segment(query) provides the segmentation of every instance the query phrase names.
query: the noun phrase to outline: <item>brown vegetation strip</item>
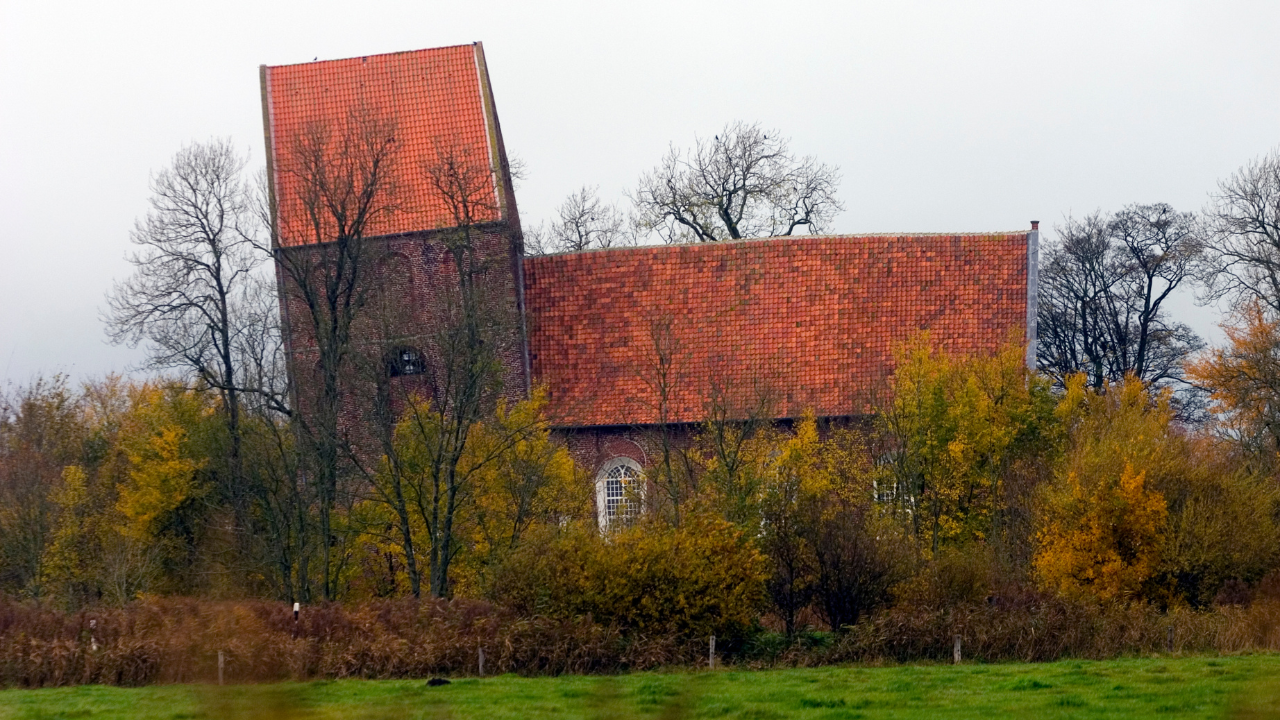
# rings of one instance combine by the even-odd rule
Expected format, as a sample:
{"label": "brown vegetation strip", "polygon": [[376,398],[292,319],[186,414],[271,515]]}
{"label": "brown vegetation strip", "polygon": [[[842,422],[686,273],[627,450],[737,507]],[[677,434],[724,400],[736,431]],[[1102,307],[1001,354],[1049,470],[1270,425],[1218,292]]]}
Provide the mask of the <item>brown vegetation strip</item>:
{"label": "brown vegetation strip", "polygon": [[[486,672],[532,674],[605,673],[704,663],[704,639],[629,636],[588,619],[522,618],[481,602],[389,600],[348,607],[335,604],[304,609],[295,639],[292,616],[285,604],[256,601],[220,602],[169,598],[140,601],[121,608],[64,613],[19,602],[0,601],[0,686],[38,687],[95,683],[123,685],[215,681],[219,650],[224,654],[228,683],[327,678],[414,678],[477,673],[478,650],[485,648]],[[1105,607],[1038,598],[1024,605],[966,605],[945,609],[889,609],[845,632],[830,644],[806,647],[798,643],[769,651],[756,640],[729,642],[726,660],[750,667],[827,664],[837,662],[950,660],[954,634],[963,637],[965,659],[982,661],[1044,661],[1069,657],[1096,659],[1167,651],[1168,627],[1173,627],[1175,652],[1232,652],[1280,649],[1280,603],[1265,600],[1246,608],[1229,607],[1207,612],[1177,611],[1163,613],[1144,605]]]}

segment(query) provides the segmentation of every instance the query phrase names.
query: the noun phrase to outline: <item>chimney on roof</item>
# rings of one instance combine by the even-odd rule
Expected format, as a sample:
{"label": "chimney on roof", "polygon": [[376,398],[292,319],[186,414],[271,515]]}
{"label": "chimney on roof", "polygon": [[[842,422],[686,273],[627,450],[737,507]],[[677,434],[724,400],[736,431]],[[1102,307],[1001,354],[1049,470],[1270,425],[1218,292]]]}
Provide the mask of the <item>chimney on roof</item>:
{"label": "chimney on roof", "polygon": [[1031,228],[1034,232],[1038,230],[1039,222],[1038,220],[1032,220],[1031,223]]}

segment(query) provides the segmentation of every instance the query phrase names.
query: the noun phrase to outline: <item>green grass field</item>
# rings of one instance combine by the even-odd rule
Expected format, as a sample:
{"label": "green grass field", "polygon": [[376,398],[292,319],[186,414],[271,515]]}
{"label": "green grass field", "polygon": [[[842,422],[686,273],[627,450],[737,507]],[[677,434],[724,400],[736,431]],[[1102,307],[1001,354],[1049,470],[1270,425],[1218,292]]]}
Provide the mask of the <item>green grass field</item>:
{"label": "green grass field", "polygon": [[0,691],[0,719],[82,718],[155,720],[332,718],[359,720],[429,718],[752,718],[993,718],[1006,717],[1061,718],[1247,718],[1280,717],[1280,654],[1252,656],[1131,659],[1111,661],[947,666],[837,667],[795,670],[646,673],[614,677],[464,678],[434,689],[419,681],[346,681],[250,686],[164,686],[134,689],[93,686],[53,689]]}

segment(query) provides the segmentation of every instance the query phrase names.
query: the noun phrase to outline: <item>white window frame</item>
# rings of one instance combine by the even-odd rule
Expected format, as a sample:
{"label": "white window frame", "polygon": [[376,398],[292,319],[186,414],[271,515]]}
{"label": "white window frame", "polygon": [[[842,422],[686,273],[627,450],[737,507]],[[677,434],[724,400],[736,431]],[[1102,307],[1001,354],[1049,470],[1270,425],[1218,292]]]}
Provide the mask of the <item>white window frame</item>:
{"label": "white window frame", "polygon": [[607,530],[612,522],[609,516],[607,487],[610,474],[619,468],[625,467],[633,471],[635,475],[630,486],[624,482],[625,499],[628,505],[634,505],[623,519],[636,517],[640,512],[644,494],[644,470],[638,462],[629,457],[619,456],[611,459],[605,463],[598,472],[595,480],[598,522],[601,530]]}

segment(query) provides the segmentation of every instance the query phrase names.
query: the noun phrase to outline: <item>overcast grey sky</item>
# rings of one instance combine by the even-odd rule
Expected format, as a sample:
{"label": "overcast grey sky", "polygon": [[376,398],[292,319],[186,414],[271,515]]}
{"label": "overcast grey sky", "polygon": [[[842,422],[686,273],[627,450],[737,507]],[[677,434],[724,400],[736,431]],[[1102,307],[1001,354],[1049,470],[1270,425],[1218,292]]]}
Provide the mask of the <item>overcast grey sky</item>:
{"label": "overcast grey sky", "polygon": [[[1219,179],[1280,143],[1280,72],[1275,35],[1280,26],[1280,2],[1028,2],[628,2],[384,2],[0,2],[0,384],[63,370],[78,378],[127,369],[142,353],[107,345],[98,314],[112,280],[127,275],[128,230],[146,209],[148,179],[187,141],[229,135],[260,164],[264,155],[257,67],[483,41],[508,151],[526,160],[530,174],[516,196],[526,222],[548,217],[565,195],[584,184],[599,184],[603,197],[615,200],[674,143],[685,145],[735,119],[760,122],[792,137],[792,148],[842,168],[845,211],[834,224],[837,232],[1007,230],[1134,202],[1167,201],[1179,209],[1198,210]],[[1215,317],[1184,299],[1178,312],[1205,333]]]}

